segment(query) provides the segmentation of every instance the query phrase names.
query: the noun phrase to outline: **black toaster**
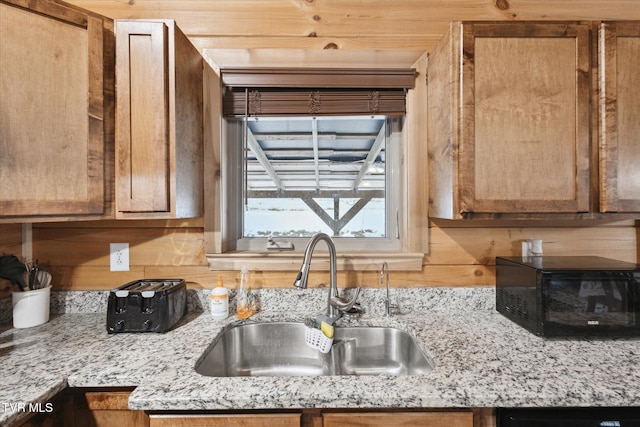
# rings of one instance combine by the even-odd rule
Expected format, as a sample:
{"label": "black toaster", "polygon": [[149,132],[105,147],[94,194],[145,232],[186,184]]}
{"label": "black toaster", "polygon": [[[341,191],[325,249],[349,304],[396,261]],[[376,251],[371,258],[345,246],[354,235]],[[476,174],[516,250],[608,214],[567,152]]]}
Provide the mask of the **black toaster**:
{"label": "black toaster", "polygon": [[131,282],[111,290],[108,297],[107,326],[108,333],[134,332],[165,332],[173,327],[186,314],[186,282],[182,279],[145,279]]}

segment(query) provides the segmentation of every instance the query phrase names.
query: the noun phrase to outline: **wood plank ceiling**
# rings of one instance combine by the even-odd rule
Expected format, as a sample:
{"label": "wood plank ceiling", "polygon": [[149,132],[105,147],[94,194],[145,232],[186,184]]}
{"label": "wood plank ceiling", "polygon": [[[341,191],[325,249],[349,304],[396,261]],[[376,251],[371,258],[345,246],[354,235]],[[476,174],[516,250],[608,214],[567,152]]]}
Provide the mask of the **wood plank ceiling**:
{"label": "wood plank ceiling", "polygon": [[72,0],[68,2],[112,18],[173,18],[201,52],[207,49],[247,49],[245,56],[252,56],[254,49],[302,49],[319,50],[326,49],[404,51],[430,51],[445,32],[451,20],[545,20],[591,20],[640,19],[640,6],[637,0],[460,0],[453,1],[433,0],[234,0]]}

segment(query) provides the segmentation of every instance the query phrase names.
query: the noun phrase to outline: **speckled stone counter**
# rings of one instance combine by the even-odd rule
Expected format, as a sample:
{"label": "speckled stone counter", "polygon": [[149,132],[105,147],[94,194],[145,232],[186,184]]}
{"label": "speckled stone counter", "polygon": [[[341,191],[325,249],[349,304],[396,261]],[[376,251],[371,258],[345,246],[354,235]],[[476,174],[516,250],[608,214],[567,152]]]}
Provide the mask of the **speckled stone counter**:
{"label": "speckled stone counter", "polygon": [[[0,357],[4,371],[0,388],[0,425],[10,425],[26,414],[15,409],[19,403],[45,402],[65,387],[101,387],[136,386],[129,399],[129,408],[149,410],[312,408],[562,406],[640,406],[640,339],[596,340],[567,339],[553,340],[538,338],[495,312],[494,289],[474,288],[400,288],[391,290],[402,306],[403,314],[387,318],[382,315],[382,290],[365,288],[359,300],[368,313],[351,324],[397,327],[410,333],[435,362],[435,369],[426,375],[414,376],[260,377],[220,378],[205,377],[195,372],[194,367],[201,355],[225,329],[241,322],[298,321],[325,310],[327,290],[261,290],[260,297],[263,311],[246,321],[240,321],[233,316],[223,321],[213,320],[207,312],[197,311],[206,305],[206,293],[191,291],[189,305],[191,310],[176,328],[164,334],[107,334],[105,329],[106,293],[86,293],[93,309],[84,309],[61,304],[63,314],[54,314],[48,324],[28,329],[14,329],[9,326],[0,329]],[[55,297],[74,300],[81,306],[84,295],[74,294]]]}

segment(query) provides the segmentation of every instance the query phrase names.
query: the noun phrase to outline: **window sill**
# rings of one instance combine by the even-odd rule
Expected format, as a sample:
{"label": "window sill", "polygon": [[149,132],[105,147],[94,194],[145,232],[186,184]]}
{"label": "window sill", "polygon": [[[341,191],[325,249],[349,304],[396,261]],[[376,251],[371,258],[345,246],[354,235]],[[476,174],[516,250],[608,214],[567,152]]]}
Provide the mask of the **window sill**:
{"label": "window sill", "polygon": [[[247,266],[250,270],[267,271],[299,271],[304,254],[296,253],[260,253],[235,252],[222,254],[206,254],[209,269],[214,271],[229,270],[240,270],[242,266]],[[346,253],[337,255],[337,270],[342,271],[379,271],[383,262],[387,262],[389,269],[393,271],[422,271],[423,253]],[[320,252],[313,255],[313,269],[324,270],[329,270],[329,254]]]}

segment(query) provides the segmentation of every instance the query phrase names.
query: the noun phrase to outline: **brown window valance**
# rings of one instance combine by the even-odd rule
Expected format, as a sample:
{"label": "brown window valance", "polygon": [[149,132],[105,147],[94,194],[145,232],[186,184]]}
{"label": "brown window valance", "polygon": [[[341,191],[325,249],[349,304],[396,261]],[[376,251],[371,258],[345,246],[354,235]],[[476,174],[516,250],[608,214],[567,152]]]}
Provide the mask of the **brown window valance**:
{"label": "brown window valance", "polygon": [[317,115],[357,115],[362,114],[405,115],[405,90],[338,90],[316,89],[307,90],[293,89],[273,89],[255,88],[240,91],[232,90],[227,90],[224,96],[223,112],[225,116],[243,117],[268,116]]}
{"label": "brown window valance", "polygon": [[405,91],[414,87],[415,69],[292,69],[222,69],[222,81],[225,86],[223,110],[225,116],[240,117],[249,116],[338,115],[380,114],[385,115],[405,115]]}

